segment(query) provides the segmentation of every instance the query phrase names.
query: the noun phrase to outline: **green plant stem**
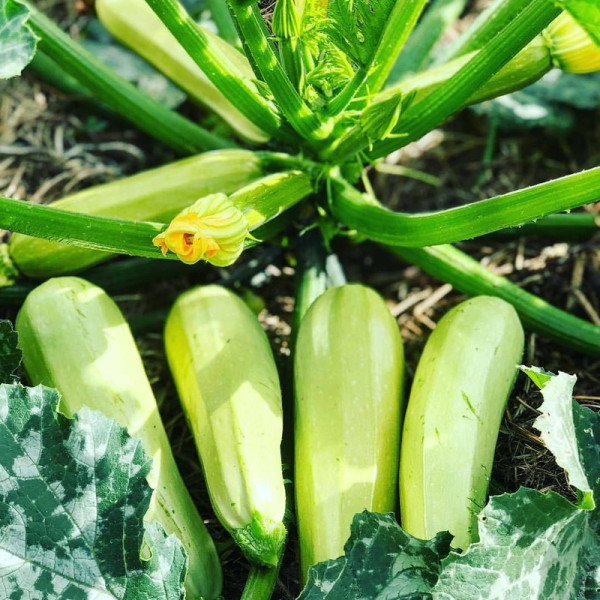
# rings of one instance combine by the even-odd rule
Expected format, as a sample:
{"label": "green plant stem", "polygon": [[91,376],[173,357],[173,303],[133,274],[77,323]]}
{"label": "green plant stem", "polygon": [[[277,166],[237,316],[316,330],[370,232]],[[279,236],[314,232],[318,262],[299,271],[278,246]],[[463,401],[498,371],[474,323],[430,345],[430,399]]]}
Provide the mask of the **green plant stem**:
{"label": "green plant stem", "polygon": [[280,120],[274,107],[262,97],[256,88],[249,82],[238,74],[234,66],[228,58],[196,24],[192,18],[176,0],[146,0],[147,3],[176,38],[181,45],[212,82],[228,99],[236,108],[257,126],[264,131],[271,135],[275,135],[279,128]]}
{"label": "green plant stem", "polygon": [[[152,258],[174,258],[168,254],[163,257],[159,249],[152,244],[153,238],[166,228],[165,224],[118,219],[88,215],[31,203],[0,196],[0,228],[27,235],[103,251]],[[233,194],[231,198],[244,212],[251,231],[261,228],[314,191],[311,176],[299,170],[269,175],[252,183]],[[245,247],[255,245],[255,241],[249,240]]]}
{"label": "green plant stem", "polygon": [[365,81],[369,70],[365,67],[359,67],[353,77],[332,101],[327,105],[326,114],[331,117],[336,116],[344,110],[352,100]]}
{"label": "green plant stem", "polygon": [[39,11],[28,3],[31,14],[28,22],[34,32],[40,37],[39,48],[65,71],[94,94],[96,98],[104,103],[140,129],[183,155],[196,153],[205,150],[230,147],[235,144],[204,129],[165,107],[140,91],[109,68],[69,37]]}
{"label": "green plant stem", "polygon": [[390,138],[377,144],[369,154],[370,158],[378,158],[417,139],[437,126],[453,113],[462,107],[477,90],[506,64],[560,13],[560,9],[546,0],[531,0],[523,10],[486,44],[450,79],[422,100],[413,104],[401,118],[393,133],[408,134],[400,140]]}
{"label": "green plant stem", "polygon": [[573,316],[557,308],[540,298],[523,290],[503,277],[492,273],[471,257],[450,245],[442,245],[425,248],[402,248],[386,246],[389,251],[418,266],[431,275],[450,284],[456,289],[469,295],[490,295],[502,298],[514,306],[525,326],[562,346],[570,348],[589,355],[600,356],[600,327],[584,320]]}
{"label": "green plant stem", "polygon": [[210,10],[211,16],[217,27],[218,32],[221,38],[228,42],[233,46],[239,48],[242,46],[234,23],[227,7],[222,0],[207,0],[207,4]]}
{"label": "green plant stem", "polygon": [[269,34],[262,18],[257,4],[245,5],[236,1],[230,3],[243,37],[265,81],[268,85],[279,107],[292,127],[306,140],[313,141],[324,139],[331,132],[331,126],[323,123],[304,101],[294,87],[278,59],[272,44],[268,38]]}
{"label": "green plant stem", "polygon": [[253,565],[251,568],[240,600],[270,600],[277,581],[279,570],[279,566],[275,568],[264,568]]}
{"label": "green plant stem", "polygon": [[65,242],[97,250],[153,258],[161,258],[161,251],[152,245],[152,239],[165,228],[163,224],[115,219],[81,214],[0,196],[0,228],[58,242]]}
{"label": "green plant stem", "polygon": [[379,44],[369,67],[369,74],[362,88],[365,93],[376,93],[383,87],[396,60],[414,27],[428,0],[397,0],[391,13]]}
{"label": "green plant stem", "polygon": [[596,200],[600,186],[600,167],[592,169],[527,188],[455,208],[429,213],[418,213],[414,214],[394,212],[379,205],[339,178],[330,179],[331,190],[330,201],[333,214],[347,226],[375,241],[387,244],[407,247],[435,245],[468,239],[509,227],[513,227],[555,212],[568,210]]}
{"label": "green plant stem", "polygon": [[[390,137],[375,144],[367,157],[374,159],[381,157],[417,139],[437,126],[453,113],[459,109],[496,73],[540,32],[560,11],[546,0],[524,0],[528,5],[508,25],[475,54],[450,78],[422,99],[413,103],[401,117],[392,134],[401,134],[401,138]],[[322,152],[322,157],[337,162],[354,155],[369,144],[360,127],[355,127],[336,144],[331,145]]]}
{"label": "green plant stem", "polygon": [[387,86],[402,79],[406,74],[420,71],[427,63],[431,62],[431,52],[446,30],[459,17],[468,0],[434,0],[428,8],[410,36],[394,65],[386,82]]}
{"label": "green plant stem", "polygon": [[557,214],[549,215],[535,222],[527,223],[519,227],[506,229],[496,232],[492,235],[502,238],[529,237],[541,237],[555,240],[581,240],[589,238],[600,232],[600,218],[596,215],[585,212],[579,212],[577,213]]}
{"label": "green plant stem", "polygon": [[494,0],[478,17],[462,36],[438,59],[443,62],[481,48],[490,38],[494,36],[507,26],[524,7],[523,0]]}

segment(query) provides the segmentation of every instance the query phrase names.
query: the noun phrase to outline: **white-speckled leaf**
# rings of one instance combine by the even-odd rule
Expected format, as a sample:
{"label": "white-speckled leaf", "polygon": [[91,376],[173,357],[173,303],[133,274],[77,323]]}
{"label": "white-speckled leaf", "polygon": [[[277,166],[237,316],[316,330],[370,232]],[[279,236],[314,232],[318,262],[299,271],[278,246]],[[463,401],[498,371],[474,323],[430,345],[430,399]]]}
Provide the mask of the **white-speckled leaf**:
{"label": "white-speckled leaf", "polygon": [[140,555],[144,533],[143,517],[148,508],[151,492],[146,480],[151,464],[139,441],[133,439],[116,422],[85,408],[71,421],[56,412],[59,396],[56,390],[44,387],[26,388],[20,385],[0,385],[0,598],[36,600],[182,600],[186,561],[185,554],[178,540],[167,537],[157,524],[147,525],[145,561]]}
{"label": "white-speckled leaf", "polygon": [[600,540],[590,527],[590,512],[578,508],[558,494],[552,493],[545,494],[522,487],[517,493],[493,497],[479,516],[480,542],[474,544],[462,555],[451,553],[443,562],[443,570],[433,592],[433,600],[576,600],[586,598],[597,598],[600,586],[597,561],[600,549]]}
{"label": "white-speckled leaf", "polygon": [[6,79],[19,75],[25,66],[30,62],[34,55],[37,42],[37,38],[26,24],[29,13],[29,9],[19,2],[12,0],[0,0],[0,79]]}
{"label": "white-speckled leaf", "polygon": [[427,541],[418,540],[402,530],[391,514],[379,514],[365,511],[355,516],[351,528],[351,536],[345,546],[345,556],[318,564],[310,569],[308,582],[298,600],[420,600],[430,597],[429,593],[439,574],[442,557],[449,553],[451,536],[447,533],[438,534],[433,540]]}
{"label": "white-speckled leaf", "polygon": [[[575,407],[572,398],[576,377],[562,372],[556,376],[544,372],[539,369],[522,367],[522,369],[540,388],[544,400],[540,408],[541,413],[534,423],[534,427],[539,430],[544,443],[554,456],[558,465],[565,469],[570,485],[591,497],[593,490],[592,482],[588,480],[588,474],[585,469],[580,451],[580,442],[579,438],[586,435],[585,429],[576,431],[574,411]],[[596,459],[600,458],[596,449]]]}

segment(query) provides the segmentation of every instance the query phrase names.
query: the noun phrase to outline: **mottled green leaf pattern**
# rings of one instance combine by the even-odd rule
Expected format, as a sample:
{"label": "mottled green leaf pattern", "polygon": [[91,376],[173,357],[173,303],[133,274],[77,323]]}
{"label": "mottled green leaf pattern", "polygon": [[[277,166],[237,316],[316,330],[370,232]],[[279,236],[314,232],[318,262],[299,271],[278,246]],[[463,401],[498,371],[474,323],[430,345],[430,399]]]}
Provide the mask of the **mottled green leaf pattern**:
{"label": "mottled green leaf pattern", "polygon": [[22,4],[14,0],[0,0],[0,79],[5,79],[19,75],[24,67],[30,62],[34,55],[37,41],[36,37],[26,24],[29,13],[29,9]]}
{"label": "mottled green leaf pattern", "polygon": [[183,596],[183,581],[186,559],[178,539],[166,537],[158,525],[148,525],[146,541],[145,560],[140,556],[144,532],[142,519],[148,508],[151,492],[146,480],[151,464],[139,441],[130,438],[124,428],[100,414],[84,409],[71,421],[56,412],[59,396],[57,391],[42,386],[27,388],[17,385],[1,385],[0,390],[0,566],[0,597],[15,600],[76,600],[136,600],[144,598],[160,600],[180,600]]}
{"label": "mottled green leaf pattern", "polygon": [[600,541],[589,527],[589,513],[579,509],[561,496],[554,493],[545,494],[522,487],[517,493],[493,497],[479,516],[480,543],[472,544],[463,556],[452,552],[444,561],[444,567],[433,593],[434,600],[575,600],[583,597],[584,590],[590,586],[589,576],[598,566],[589,564],[589,558],[598,552]]}
{"label": "mottled green leaf pattern", "polygon": [[439,575],[441,558],[448,555],[451,537],[448,533],[439,534],[432,541],[421,541],[404,532],[396,522],[392,514],[382,515],[365,511],[356,515],[351,526],[351,536],[345,547],[345,556],[316,565],[310,569],[308,583],[298,600],[354,600],[365,599],[390,600],[416,600],[430,597],[428,593]]}
{"label": "mottled green leaf pattern", "polygon": [[0,383],[7,383],[11,382],[13,373],[21,363],[21,352],[18,348],[18,335],[14,330],[11,323],[6,320],[0,320]]}

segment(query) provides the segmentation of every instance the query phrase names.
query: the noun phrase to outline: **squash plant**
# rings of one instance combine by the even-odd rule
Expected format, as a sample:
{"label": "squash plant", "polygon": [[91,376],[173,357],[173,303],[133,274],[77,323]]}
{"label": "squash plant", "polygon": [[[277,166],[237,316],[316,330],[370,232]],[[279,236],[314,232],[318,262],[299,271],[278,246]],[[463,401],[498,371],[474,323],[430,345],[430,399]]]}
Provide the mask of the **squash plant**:
{"label": "squash plant", "polygon": [[[339,231],[349,230],[379,243],[464,292],[498,295],[514,305],[527,326],[561,343],[587,352],[600,353],[597,327],[564,313],[492,275],[450,244],[575,208],[596,199],[600,167],[481,201],[431,213],[392,212],[371,194],[359,191],[361,169],[422,136],[464,106],[517,89],[539,78],[553,66],[578,72],[598,69],[597,8],[593,2],[565,2],[563,7],[547,0],[495,0],[452,47],[434,55],[432,49],[452,17],[440,0],[426,10],[426,0],[349,3],[340,1],[278,1],[269,31],[255,2],[232,0],[227,3],[212,3],[218,23],[230,18],[239,36],[244,53],[198,26],[177,0],[137,0],[127,4],[101,1],[98,9],[107,26],[150,58],[186,90],[193,86],[209,107],[216,105],[239,136],[258,145],[247,162],[261,175],[231,196],[232,204],[242,212],[235,238],[240,246],[231,256],[282,229],[292,216],[290,209],[302,201],[318,207],[318,219],[329,219]],[[206,217],[201,208],[186,217],[176,216],[171,231],[160,220],[173,217],[189,199],[174,189],[172,209],[142,210],[149,202],[139,197],[134,211],[126,208],[127,179],[107,187],[93,189],[95,209],[77,208],[78,201],[66,202],[60,209],[0,198],[0,227],[18,233],[93,250],[157,258],[189,255],[224,265],[212,233],[201,226]],[[158,140],[184,155],[239,146],[240,142],[205,130],[138,91],[61,31],[30,3],[4,0],[2,58],[4,77],[17,74],[37,51],[103,103]],[[14,236],[15,260],[36,265],[48,247]],[[228,194],[244,184],[233,160],[219,191]],[[57,255],[52,259],[62,274],[83,266]],[[156,37],[178,45],[165,57],[156,56]],[[55,271],[45,264],[36,275],[50,277]],[[187,241],[196,246],[177,253]],[[111,206],[105,210],[96,210],[106,202]],[[125,15],[138,15],[133,23]]]}
{"label": "squash plant", "polygon": [[242,0],[212,1],[211,7],[222,38],[198,26],[177,0],[98,0],[98,13],[108,28],[228,123],[234,133],[228,138],[195,124],[132,86],[64,33],[28,1],[0,0],[0,76],[13,77],[33,58],[46,61],[111,110],[184,157],[182,161],[75,194],[47,207],[0,197],[0,228],[13,231],[9,250],[17,269],[39,279],[78,271],[119,254],[191,263],[201,260],[226,267],[248,249],[277,235],[295,218],[297,205],[323,230],[375,241],[465,293],[495,295],[511,303],[527,327],[571,348],[600,355],[600,328],[559,310],[487,270],[451,244],[509,227],[518,226],[596,201],[600,178],[600,167],[463,206],[430,213],[394,213],[370,192],[362,191],[362,169],[423,136],[465,106],[524,87],[555,67],[575,72],[599,70],[600,37],[598,8],[593,0],[495,0],[453,46],[435,54],[433,48],[465,3],[457,1],[449,12],[445,0],[363,0],[278,0],[270,27],[263,20],[257,2]]}

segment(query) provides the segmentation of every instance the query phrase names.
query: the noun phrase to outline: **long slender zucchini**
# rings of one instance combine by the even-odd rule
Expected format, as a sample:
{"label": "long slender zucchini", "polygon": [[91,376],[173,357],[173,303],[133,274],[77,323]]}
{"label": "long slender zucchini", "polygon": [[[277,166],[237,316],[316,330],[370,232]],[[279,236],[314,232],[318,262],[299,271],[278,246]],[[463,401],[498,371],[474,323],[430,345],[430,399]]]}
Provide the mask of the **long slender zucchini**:
{"label": "long slender zucchini", "polygon": [[403,349],[398,327],[383,301],[373,290],[360,285],[344,285],[327,291],[314,302],[302,320],[296,343],[295,358],[295,479],[302,579],[306,579],[308,569],[312,564],[341,555],[354,515],[365,509],[380,512],[394,511],[396,503],[397,479],[402,405]]}
{"label": "long slender zucchini", "polygon": [[[252,152],[241,150],[220,150],[205,153],[112,182],[92,187],[52,203],[56,208],[95,215],[147,221],[168,221],[186,207],[201,197],[218,192],[231,193],[261,175],[260,160]],[[23,274],[36,278],[44,278],[76,272],[110,258],[112,254],[75,246],[58,243],[19,234],[11,236],[9,249],[12,260]]]}
{"label": "long slender zucchini", "polygon": [[515,308],[499,298],[480,296],[461,303],[442,318],[428,340],[418,365],[407,408],[403,429],[400,470],[400,496],[402,525],[406,531],[419,538],[429,539],[440,531],[450,531],[454,536],[454,546],[464,549],[477,538],[477,515],[485,503],[498,432],[506,403],[514,382],[523,351],[524,335]]}
{"label": "long slender zucchini", "polygon": [[[131,48],[162,72],[197,101],[213,110],[244,138],[252,142],[262,143],[268,140],[268,136],[249,120],[218,90],[177,41],[144,0],[96,0],[95,7],[99,18],[105,27],[120,41]],[[217,36],[205,31],[237,68],[241,75],[248,79],[254,79],[254,74],[250,65],[244,55]]]}
{"label": "long slender zucchini", "polygon": [[192,289],[178,298],[168,318],[165,330],[165,342],[168,360],[185,413],[196,441],[213,507],[222,524],[227,528],[250,560],[268,566],[276,566],[285,538],[284,516],[285,497],[280,448],[282,433],[282,410],[279,380],[272,353],[266,336],[254,314],[236,295],[219,286],[206,286]]}
{"label": "long slender zucchini", "polygon": [[221,587],[221,571],[214,545],[180,476],[161,420],[156,402],[135,343],[128,326],[117,306],[100,288],[79,278],[66,277],[49,280],[30,293],[16,319],[16,325],[25,368],[32,382],[57,388],[61,395],[60,410],[69,417],[85,405],[114,419],[127,428],[130,434],[141,439],[145,450],[155,460],[148,481],[155,490],[146,519],[158,519],[167,532],[177,534],[189,554],[189,568],[186,580],[187,597],[213,599],[219,596]]}

